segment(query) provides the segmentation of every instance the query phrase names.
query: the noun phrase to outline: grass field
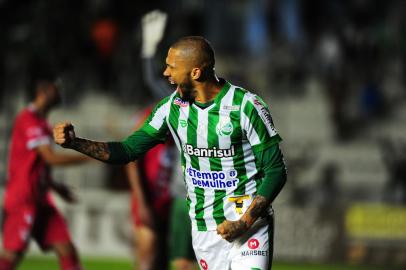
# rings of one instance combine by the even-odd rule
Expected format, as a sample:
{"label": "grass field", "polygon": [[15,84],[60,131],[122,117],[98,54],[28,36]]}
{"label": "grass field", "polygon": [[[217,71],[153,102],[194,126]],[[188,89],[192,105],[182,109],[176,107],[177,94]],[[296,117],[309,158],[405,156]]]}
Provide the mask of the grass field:
{"label": "grass field", "polygon": [[[278,263],[274,263],[273,270],[387,270],[393,268],[383,267],[352,266],[342,265],[321,265],[299,264]],[[113,259],[92,259],[88,258],[83,260],[84,268],[87,270],[132,270],[132,265],[131,261],[127,260]],[[55,258],[41,257],[27,257],[23,262],[18,269],[21,270],[59,270],[57,262]]]}

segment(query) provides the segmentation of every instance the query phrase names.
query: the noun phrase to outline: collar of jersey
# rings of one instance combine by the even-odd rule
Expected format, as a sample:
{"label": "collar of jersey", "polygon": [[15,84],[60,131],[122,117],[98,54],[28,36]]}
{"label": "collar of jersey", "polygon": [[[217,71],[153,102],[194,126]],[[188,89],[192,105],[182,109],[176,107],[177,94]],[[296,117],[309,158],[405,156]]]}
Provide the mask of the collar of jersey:
{"label": "collar of jersey", "polygon": [[[220,82],[224,84],[222,88],[213,101],[208,102],[203,104],[201,103],[198,104],[203,105],[202,107],[194,103],[193,106],[201,110],[204,110],[212,108],[215,104],[219,104],[220,101],[221,103],[221,99],[225,96],[229,89],[230,89],[231,85],[229,82],[222,78],[219,78]],[[204,108],[204,105],[209,103],[213,103],[205,107]]]}

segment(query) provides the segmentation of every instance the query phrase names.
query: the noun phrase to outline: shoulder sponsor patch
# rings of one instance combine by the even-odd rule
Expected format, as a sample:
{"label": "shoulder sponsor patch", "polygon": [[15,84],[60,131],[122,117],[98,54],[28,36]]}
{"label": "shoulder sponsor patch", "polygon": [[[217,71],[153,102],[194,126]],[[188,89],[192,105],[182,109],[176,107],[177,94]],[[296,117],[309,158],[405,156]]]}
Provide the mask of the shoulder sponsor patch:
{"label": "shoulder sponsor patch", "polygon": [[267,106],[260,100],[255,98],[253,101],[253,103],[257,110],[259,115],[264,123],[270,134],[272,136],[277,133],[277,132],[274,126],[270,111],[269,110]]}
{"label": "shoulder sponsor patch", "polygon": [[231,111],[238,111],[240,109],[240,105],[225,105],[221,108],[224,110]]}
{"label": "shoulder sponsor patch", "polygon": [[189,106],[189,102],[187,101],[182,100],[182,99],[178,97],[176,98],[175,98],[173,103],[176,105],[177,105],[181,107],[185,107]]}

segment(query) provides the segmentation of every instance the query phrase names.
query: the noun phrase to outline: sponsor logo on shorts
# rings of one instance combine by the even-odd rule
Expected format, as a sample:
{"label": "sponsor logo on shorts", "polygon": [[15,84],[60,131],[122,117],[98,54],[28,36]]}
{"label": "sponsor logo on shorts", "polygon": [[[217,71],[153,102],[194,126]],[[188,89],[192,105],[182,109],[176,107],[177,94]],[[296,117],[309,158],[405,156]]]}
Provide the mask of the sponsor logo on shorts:
{"label": "sponsor logo on shorts", "polygon": [[252,238],[248,240],[247,245],[249,249],[249,250],[242,251],[241,254],[242,257],[247,256],[268,256],[269,254],[270,253],[266,250],[259,250],[260,243],[257,239],[253,238]]}
{"label": "sponsor logo on shorts", "polygon": [[248,240],[248,247],[251,249],[257,249],[259,246],[259,241],[257,239],[253,238],[252,238]]}
{"label": "sponsor logo on shorts", "polygon": [[189,176],[191,182],[193,186],[205,188],[222,189],[232,188],[237,186],[239,180],[235,178],[237,175],[237,171],[233,170],[227,172],[223,171],[202,171],[189,167],[185,171],[186,176]]}
{"label": "sponsor logo on shorts", "polygon": [[199,262],[201,267],[203,268],[201,269],[208,270],[208,266],[207,262],[203,259],[202,258]]}
{"label": "sponsor logo on shorts", "polygon": [[182,99],[178,97],[176,98],[175,98],[173,103],[176,105],[177,105],[181,107],[185,107],[189,106],[189,102],[187,101],[182,100]]}
{"label": "sponsor logo on shorts", "polygon": [[241,254],[242,257],[249,256],[268,256],[268,251],[260,250],[245,250],[247,251],[242,251]]}
{"label": "sponsor logo on shorts", "polygon": [[235,155],[235,150],[233,144],[230,148],[226,149],[220,149],[216,147],[210,148],[201,148],[193,147],[192,145],[188,144],[184,144],[183,147],[183,151],[190,156],[216,158],[220,158],[231,157]]}

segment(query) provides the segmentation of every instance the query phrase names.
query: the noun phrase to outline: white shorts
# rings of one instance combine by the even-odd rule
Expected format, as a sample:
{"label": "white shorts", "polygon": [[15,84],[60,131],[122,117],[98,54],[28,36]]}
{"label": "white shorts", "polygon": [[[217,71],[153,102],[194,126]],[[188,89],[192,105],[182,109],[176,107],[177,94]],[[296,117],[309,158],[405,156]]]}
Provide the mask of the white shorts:
{"label": "white shorts", "polygon": [[200,269],[205,270],[266,270],[271,269],[273,253],[273,232],[274,228],[273,221],[273,216],[269,216],[268,218],[264,218],[255,222],[253,226],[243,235],[231,243],[225,240],[218,235],[216,231],[209,231],[203,232],[192,230],[193,246]]}

